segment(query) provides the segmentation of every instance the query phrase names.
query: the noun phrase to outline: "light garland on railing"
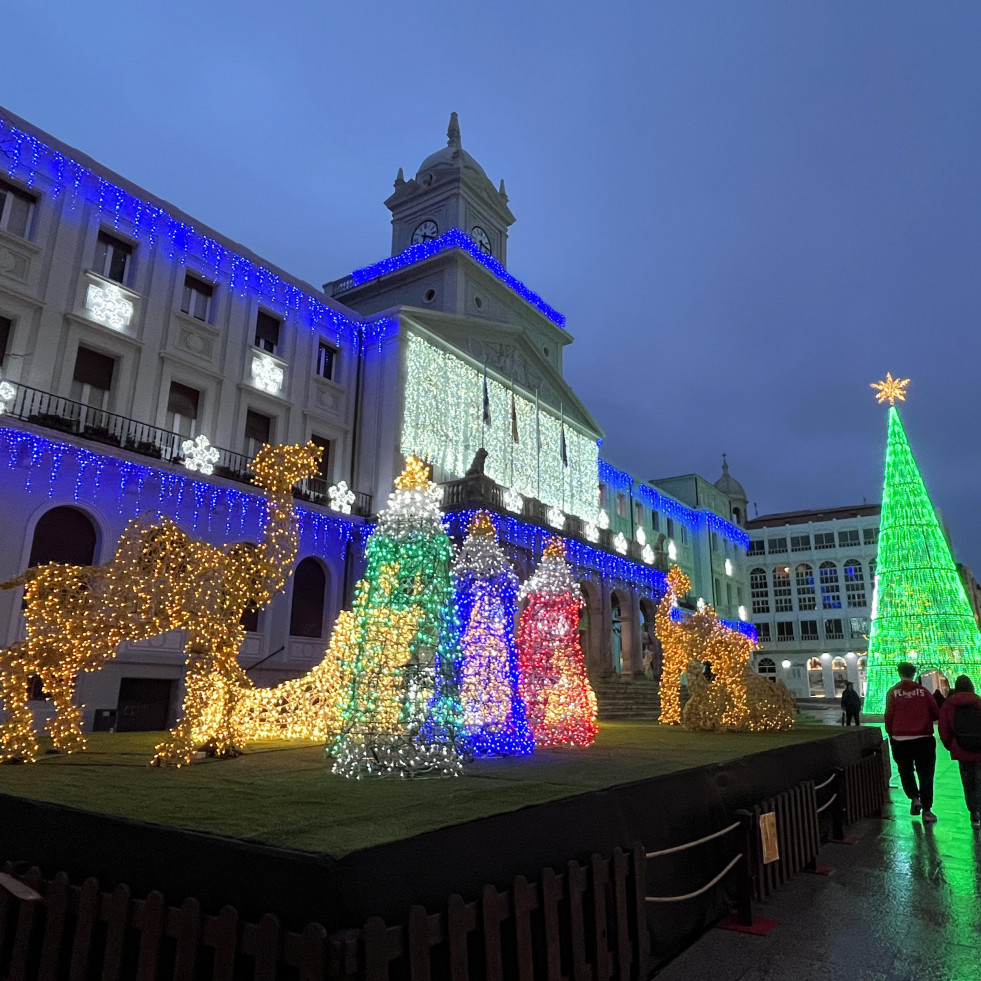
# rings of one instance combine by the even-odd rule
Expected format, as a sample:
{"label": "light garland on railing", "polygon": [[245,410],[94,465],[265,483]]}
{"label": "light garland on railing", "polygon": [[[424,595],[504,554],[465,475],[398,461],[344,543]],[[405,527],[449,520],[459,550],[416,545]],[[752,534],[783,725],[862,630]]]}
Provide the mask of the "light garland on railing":
{"label": "light garland on railing", "polygon": [[353,271],[351,275],[353,284],[357,286],[427,259],[449,249],[460,248],[486,268],[513,291],[559,327],[564,328],[566,318],[509,273],[494,257],[480,249],[471,238],[459,229],[452,228],[435,239],[413,245],[397,255]]}

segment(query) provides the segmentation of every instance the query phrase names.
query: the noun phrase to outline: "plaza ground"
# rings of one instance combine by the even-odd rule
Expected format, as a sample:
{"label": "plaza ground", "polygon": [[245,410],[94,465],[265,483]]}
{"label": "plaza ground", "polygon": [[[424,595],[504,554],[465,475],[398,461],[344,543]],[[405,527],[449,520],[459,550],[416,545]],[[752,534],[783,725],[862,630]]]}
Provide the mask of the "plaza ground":
{"label": "plaza ground", "polygon": [[647,722],[603,722],[595,745],[584,750],[538,751],[531,757],[481,760],[468,764],[463,778],[352,781],[332,775],[322,745],[265,742],[252,745],[240,759],[202,760],[178,770],[147,766],[161,733],[91,734],[88,752],[71,756],[43,755],[37,764],[0,767],[0,792],[114,815],[339,857],[352,852],[471,820],[704,765],[721,763],[766,750],[834,736],[828,725],[804,724],[786,733],[697,733]]}

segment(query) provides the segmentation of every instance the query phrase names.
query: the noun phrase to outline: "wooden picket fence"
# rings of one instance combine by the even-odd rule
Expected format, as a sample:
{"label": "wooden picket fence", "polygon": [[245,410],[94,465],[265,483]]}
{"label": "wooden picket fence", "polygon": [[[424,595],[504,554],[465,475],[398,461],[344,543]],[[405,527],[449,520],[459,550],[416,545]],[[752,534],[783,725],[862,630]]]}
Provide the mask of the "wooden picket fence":
{"label": "wooden picket fence", "polygon": [[[298,933],[284,928],[275,916],[267,914],[256,923],[244,922],[231,905],[210,916],[193,897],[170,907],[158,891],[135,899],[126,884],[104,893],[94,877],[74,886],[62,872],[47,881],[36,867],[17,877],[9,864],[0,875],[0,980],[5,981],[183,981],[248,979],[252,981],[532,981],[642,981],[654,968],[650,930],[657,932],[657,903],[685,902],[716,889],[738,896],[739,919],[752,919],[751,901],[765,898],[794,874],[815,865],[824,821],[830,819],[832,836],[841,836],[841,823],[880,812],[885,796],[882,750],[834,773],[819,785],[809,780],[737,814],[735,823],[708,836],[650,854],[684,851],[714,839],[731,842],[720,873],[683,896],[648,896],[648,857],[642,845],[566,865],[563,870],[544,869],[536,883],[518,875],[504,892],[488,884],[475,902],[451,895],[441,913],[413,905],[403,924],[390,925],[376,916],[359,928],[330,933],[314,922]],[[780,860],[764,864],[758,834],[760,814],[775,811]]]}

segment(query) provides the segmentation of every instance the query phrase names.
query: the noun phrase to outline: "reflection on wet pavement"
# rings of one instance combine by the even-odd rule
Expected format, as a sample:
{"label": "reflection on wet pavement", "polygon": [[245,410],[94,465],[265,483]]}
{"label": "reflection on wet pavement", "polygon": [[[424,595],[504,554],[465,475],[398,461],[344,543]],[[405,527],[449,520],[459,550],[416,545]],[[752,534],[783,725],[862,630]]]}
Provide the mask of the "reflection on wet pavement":
{"label": "reflection on wet pavement", "polygon": [[932,827],[909,815],[909,807],[894,770],[890,792],[892,803],[881,820],[867,820],[848,827],[848,834],[859,839],[856,845],[824,845],[819,859],[836,870],[830,877],[801,875],[754,909],[757,915],[777,920],[780,925],[766,938],[712,930],[657,975],[658,981],[867,981],[981,981],[981,835],[971,827],[956,765],[938,744],[935,811],[940,821]]}

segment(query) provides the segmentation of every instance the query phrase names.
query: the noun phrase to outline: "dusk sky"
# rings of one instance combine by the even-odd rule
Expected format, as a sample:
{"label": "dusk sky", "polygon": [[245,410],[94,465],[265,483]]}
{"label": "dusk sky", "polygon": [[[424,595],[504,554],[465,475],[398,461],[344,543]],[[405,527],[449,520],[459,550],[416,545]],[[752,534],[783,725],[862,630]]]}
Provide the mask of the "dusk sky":
{"label": "dusk sky", "polygon": [[445,145],[448,114],[458,111],[464,144],[496,184],[503,176],[515,216],[508,247],[508,270],[565,314],[576,341],[566,350],[566,377],[606,432],[603,456],[645,479],[695,471],[715,481],[723,453],[760,513],[880,500],[886,417],[868,384],[889,372],[913,379],[902,418],[932,496],[951,528],[957,557],[981,572],[979,433],[976,424],[981,286],[981,7],[975,2],[799,2],[477,3],[177,1],[128,4],[3,3],[4,65],[0,104],[275,263],[317,285],[390,254],[390,215],[383,205],[399,166],[411,177],[425,156]]}

